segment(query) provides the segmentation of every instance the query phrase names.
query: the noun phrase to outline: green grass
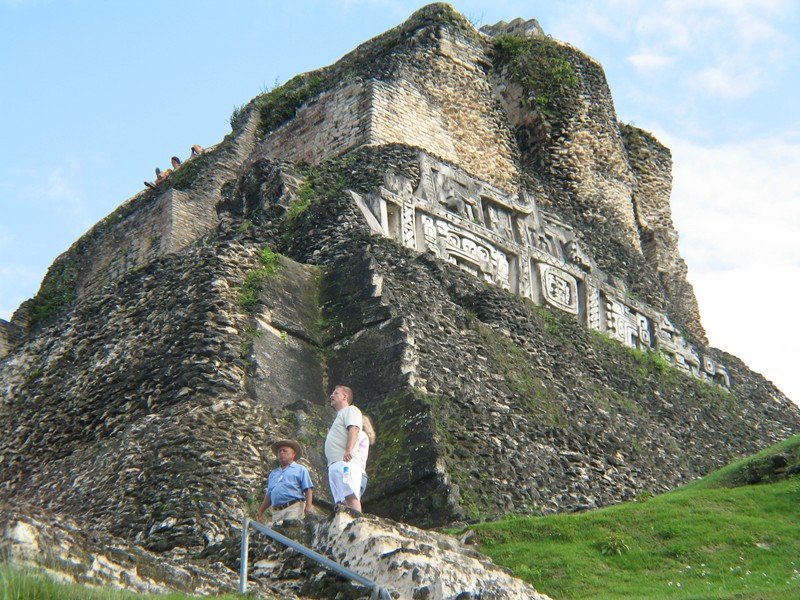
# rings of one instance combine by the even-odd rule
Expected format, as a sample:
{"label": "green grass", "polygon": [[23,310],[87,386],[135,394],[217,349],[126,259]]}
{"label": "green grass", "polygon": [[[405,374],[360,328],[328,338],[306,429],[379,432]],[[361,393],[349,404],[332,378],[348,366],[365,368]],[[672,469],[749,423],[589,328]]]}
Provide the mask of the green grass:
{"label": "green grass", "polygon": [[20,568],[7,564],[0,564],[0,600],[139,600],[143,599],[152,600],[185,600],[197,598],[214,598],[218,600],[241,600],[243,596],[233,593],[211,596],[195,596],[178,593],[158,594],[138,594],[131,592],[117,589],[88,587],[76,584],[59,583],[40,572],[28,569]]}
{"label": "green grass", "polygon": [[797,459],[800,436],[794,438],[671,493],[582,514],[510,519],[473,526],[482,551],[552,598],[619,598],[800,599],[800,479],[796,475],[780,478],[780,474],[764,475],[774,483],[730,487],[760,465],[770,465],[775,454],[789,455],[789,467]]}

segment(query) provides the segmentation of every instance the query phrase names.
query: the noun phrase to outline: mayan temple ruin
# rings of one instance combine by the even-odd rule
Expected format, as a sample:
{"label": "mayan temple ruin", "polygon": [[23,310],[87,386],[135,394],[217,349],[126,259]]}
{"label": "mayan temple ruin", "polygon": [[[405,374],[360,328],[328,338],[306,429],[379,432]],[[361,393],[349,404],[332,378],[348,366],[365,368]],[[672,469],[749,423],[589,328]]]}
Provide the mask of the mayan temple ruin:
{"label": "mayan temple ruin", "polygon": [[[496,598],[545,598],[486,559],[432,528],[515,514],[545,514],[586,510],[666,491],[777,442],[800,430],[800,410],[779,390],[732,355],[708,345],[671,216],[672,154],[651,133],[619,122],[601,64],[574,47],[548,36],[533,19],[476,28],[447,4],[432,4],[323,69],[302,74],[246,103],[231,116],[232,133],[160,182],[127,200],[54,260],[37,294],[0,325],[0,507],[4,552],[68,573],[76,581],[154,591],[177,589],[205,593],[236,588],[241,522],[257,508],[273,458],[269,444],[285,437],[300,441],[320,499],[330,498],[322,446],[332,415],[327,398],[334,383],[348,384],[377,431],[363,517],[324,511],[294,532],[310,547],[369,575],[402,598],[454,598],[464,591]],[[347,586],[325,571],[263,541],[252,547],[251,585],[275,597],[333,597]]]}

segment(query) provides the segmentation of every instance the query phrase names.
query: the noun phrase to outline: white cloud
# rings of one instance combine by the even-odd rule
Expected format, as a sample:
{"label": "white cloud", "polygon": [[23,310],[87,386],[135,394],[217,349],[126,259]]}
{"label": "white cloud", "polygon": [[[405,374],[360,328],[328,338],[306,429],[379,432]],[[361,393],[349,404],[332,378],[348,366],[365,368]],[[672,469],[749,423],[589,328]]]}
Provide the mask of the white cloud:
{"label": "white cloud", "polygon": [[800,379],[798,372],[796,345],[800,332],[794,299],[800,294],[800,267],[788,265],[749,266],[721,271],[712,271],[690,276],[700,303],[703,321],[713,344],[741,358],[751,368],[771,380],[795,403],[800,404]]}
{"label": "white cloud", "polygon": [[[755,94],[790,68],[791,58],[797,54],[798,42],[787,24],[799,8],[787,0],[750,1],[708,0],[672,0],[658,3],[635,1],[593,0],[568,4],[556,25],[558,35],[582,48],[601,47],[609,42],[624,43],[628,62],[644,75],[671,70],[674,76],[689,83],[691,91],[707,97],[737,100]],[[665,78],[664,85],[675,85]]]}
{"label": "white cloud", "polygon": [[650,73],[661,70],[674,64],[675,60],[673,57],[662,54],[650,53],[645,52],[632,55],[627,58],[628,62],[639,71],[645,73]]}
{"label": "white cloud", "polygon": [[756,91],[761,87],[763,79],[760,70],[751,66],[749,72],[744,70],[738,71],[735,65],[727,66],[719,65],[702,69],[690,76],[689,80],[694,88],[709,95],[725,99],[735,100],[747,97]]}
{"label": "white cloud", "polygon": [[80,168],[77,160],[73,158],[66,158],[47,175],[46,196],[51,199],[55,200],[71,202],[80,202],[81,196],[76,185],[79,175]]}
{"label": "white cloud", "polygon": [[800,184],[796,175],[800,170],[800,143],[789,138],[756,140],[735,145],[706,147],[663,136],[673,152],[674,164],[673,214],[680,237],[681,252],[689,266],[689,278],[696,291],[704,325],[712,344],[734,354],[773,381],[792,399],[800,404],[800,376],[797,371],[796,352],[790,351],[800,338],[800,319],[796,313],[795,300],[800,294]]}

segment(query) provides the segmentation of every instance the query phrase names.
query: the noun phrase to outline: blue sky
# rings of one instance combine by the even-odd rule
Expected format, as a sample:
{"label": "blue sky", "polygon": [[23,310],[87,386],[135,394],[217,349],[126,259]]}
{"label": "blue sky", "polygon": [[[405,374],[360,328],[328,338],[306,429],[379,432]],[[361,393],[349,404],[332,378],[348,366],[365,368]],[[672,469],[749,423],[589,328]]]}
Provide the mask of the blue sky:
{"label": "blue sky", "polygon": [[[228,133],[230,112],[257,94],[304,71],[330,64],[360,43],[400,23],[425,2],[397,0],[187,1],[0,0],[0,318],[8,319],[18,305],[34,294],[49,264],[92,225],[142,188],[156,166],[167,167],[171,155],[187,156],[191,144],[213,145]],[[463,1],[452,4],[477,25],[521,17],[538,19],[547,33],[576,46],[603,63],[620,119],[651,131],[674,151],[673,215],[711,344],[737,355],[800,403],[800,378],[797,367],[800,321],[794,308],[800,295],[800,13],[800,4],[792,0],[713,0]]]}

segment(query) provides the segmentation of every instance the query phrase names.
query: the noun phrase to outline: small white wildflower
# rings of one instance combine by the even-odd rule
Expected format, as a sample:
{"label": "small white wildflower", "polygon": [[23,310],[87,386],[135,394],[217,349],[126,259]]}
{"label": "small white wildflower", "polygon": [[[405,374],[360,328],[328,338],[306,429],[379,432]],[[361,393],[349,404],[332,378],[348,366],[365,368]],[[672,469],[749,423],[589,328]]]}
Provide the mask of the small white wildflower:
{"label": "small white wildflower", "polygon": [[681,582],[676,582],[676,587],[680,588],[681,586]]}

